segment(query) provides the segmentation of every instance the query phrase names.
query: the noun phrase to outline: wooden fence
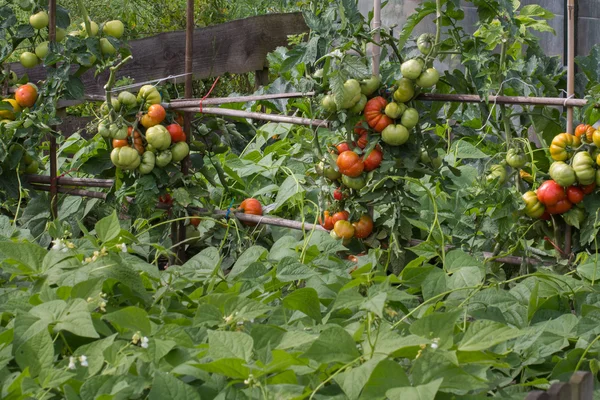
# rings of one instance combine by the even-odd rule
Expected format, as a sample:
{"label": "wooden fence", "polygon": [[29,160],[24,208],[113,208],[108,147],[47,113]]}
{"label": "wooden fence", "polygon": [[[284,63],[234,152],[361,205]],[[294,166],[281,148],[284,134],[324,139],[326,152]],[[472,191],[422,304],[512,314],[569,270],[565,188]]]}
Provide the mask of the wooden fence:
{"label": "wooden fence", "polygon": [[594,375],[590,372],[579,371],[574,373],[568,383],[555,383],[546,391],[536,391],[530,392],[526,398],[526,400],[593,400],[594,396]]}

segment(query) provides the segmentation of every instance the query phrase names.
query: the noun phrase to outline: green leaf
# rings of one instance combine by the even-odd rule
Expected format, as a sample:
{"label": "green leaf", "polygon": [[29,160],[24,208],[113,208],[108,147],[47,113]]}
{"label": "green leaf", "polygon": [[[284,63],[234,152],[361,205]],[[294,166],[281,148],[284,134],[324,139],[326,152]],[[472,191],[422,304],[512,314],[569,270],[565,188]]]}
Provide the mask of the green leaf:
{"label": "green leaf", "polygon": [[113,344],[117,334],[114,334],[110,336],[79,347],[75,351],[73,356],[77,357],[84,355],[87,357],[88,365],[87,370],[88,376],[92,376],[98,373],[102,369],[105,360],[104,351]]}
{"label": "green leaf", "polygon": [[411,333],[431,340],[438,338],[442,347],[445,344],[452,345],[453,334],[456,321],[462,315],[463,311],[459,310],[455,310],[450,312],[449,311],[430,314],[425,316],[411,324],[409,329]]}
{"label": "green leaf", "polygon": [[81,337],[98,338],[99,336],[94,327],[90,313],[88,309],[88,303],[82,299],[72,299],[60,316],[54,329],[58,331],[62,330],[70,332]]}
{"label": "green leaf", "polygon": [[315,270],[297,261],[297,257],[286,257],[281,260],[277,268],[277,272],[276,276],[279,281],[284,282],[291,282],[299,280],[307,279],[318,274]]}
{"label": "green leaf", "polygon": [[384,356],[378,356],[357,367],[342,373],[335,377],[335,382],[339,384],[342,389],[347,396],[349,400],[357,400],[364,386],[372,375],[374,370]]}
{"label": "green leaf", "polygon": [[470,325],[458,345],[458,349],[462,351],[478,351],[485,350],[491,347],[523,335],[526,333],[517,329],[511,328],[504,324],[488,320],[477,320]]}
{"label": "green leaf", "polygon": [[314,360],[320,363],[326,363],[339,362],[346,363],[355,360],[360,356],[353,338],[348,332],[341,327],[335,325],[321,332],[318,338],[311,346],[303,356]]}
{"label": "green leaf", "polygon": [[29,368],[32,377],[36,377],[40,373],[42,369],[52,368],[52,363],[54,359],[54,347],[52,339],[48,331],[44,329],[31,337],[18,347],[14,349],[15,360],[22,370]]}
{"label": "green leaf", "polygon": [[154,372],[154,378],[152,382],[152,387],[148,396],[148,400],[202,400],[199,394],[192,386],[188,385],[176,377],[170,374],[158,370]]}
{"label": "green leaf", "polygon": [[289,175],[284,181],[281,185],[276,198],[274,211],[278,211],[285,205],[289,202],[293,200],[297,196],[303,194],[305,190],[301,183],[305,179],[300,175]]}
{"label": "green leaf", "polygon": [[201,364],[193,364],[195,367],[205,371],[221,375],[235,379],[246,379],[250,373],[250,369],[246,366],[247,362],[239,358],[227,359],[223,358],[209,363]]}
{"label": "green leaf", "polygon": [[238,358],[247,361],[249,361],[252,355],[253,347],[253,340],[250,335],[240,332],[210,331],[208,333],[208,339],[209,349],[208,356],[215,360],[227,358]]}
{"label": "green leaf", "polygon": [[309,317],[319,322],[321,321],[320,303],[317,291],[312,288],[302,288],[291,293],[283,299],[283,306],[289,309],[301,311]]}
{"label": "green leaf", "polygon": [[394,388],[406,386],[410,386],[410,382],[403,368],[396,362],[390,359],[383,359],[375,368],[366,384],[365,384],[359,399],[362,400],[381,400],[386,394],[387,390]]}
{"label": "green leaf", "polygon": [[242,254],[236,261],[228,275],[228,279],[234,278],[236,276],[242,273],[253,263],[265,258],[268,253],[268,250],[261,246],[252,246],[247,249]]}
{"label": "green leaf", "polygon": [[0,241],[0,255],[5,257],[4,262],[14,262],[26,268],[31,271],[41,271],[43,260],[48,251],[35,244],[23,242],[19,243]]}
{"label": "green leaf", "polygon": [[588,280],[593,282],[597,282],[600,278],[600,270],[597,263],[591,262],[592,263],[587,263],[583,265],[579,265],[577,268],[577,273],[584,278]]}
{"label": "green leaf", "polygon": [[464,267],[457,270],[449,279],[448,286],[452,289],[458,289],[462,288],[471,287],[478,285],[483,281],[484,276],[480,268],[476,267]]}
{"label": "green leaf", "polygon": [[458,249],[457,250],[453,250],[447,253],[445,259],[446,264],[445,268],[448,273],[453,273],[463,267],[480,267],[483,265],[480,261],[466,253],[462,250]]}
{"label": "green leaf", "polygon": [[144,335],[149,335],[151,331],[151,324],[148,315],[145,310],[134,306],[129,306],[103,316],[102,319],[109,321],[112,324],[119,327],[122,332],[129,330],[135,333],[135,332],[139,331]]}
{"label": "green leaf", "polygon": [[385,395],[391,400],[403,400],[407,399],[416,400],[434,400],[437,393],[443,380],[441,378],[427,384],[414,387],[402,387],[388,390]]}
{"label": "green leaf", "polygon": [[399,49],[403,49],[406,43],[411,35],[414,28],[427,16],[436,12],[436,6],[434,2],[428,1],[423,3],[422,7],[416,9],[414,13],[410,14],[404,24],[400,33],[397,45]]}
{"label": "green leaf", "polygon": [[342,67],[347,73],[351,77],[355,79],[365,79],[371,77],[371,72],[362,59],[352,55],[348,55],[343,58]]}
{"label": "green leaf", "polygon": [[489,156],[470,143],[463,140],[457,140],[453,145],[449,153],[455,153],[455,157],[458,159],[477,159],[488,158]]}
{"label": "green leaf", "polygon": [[97,222],[95,226],[96,233],[98,237],[102,243],[110,241],[118,237],[121,229],[117,215],[115,210],[113,213]]}

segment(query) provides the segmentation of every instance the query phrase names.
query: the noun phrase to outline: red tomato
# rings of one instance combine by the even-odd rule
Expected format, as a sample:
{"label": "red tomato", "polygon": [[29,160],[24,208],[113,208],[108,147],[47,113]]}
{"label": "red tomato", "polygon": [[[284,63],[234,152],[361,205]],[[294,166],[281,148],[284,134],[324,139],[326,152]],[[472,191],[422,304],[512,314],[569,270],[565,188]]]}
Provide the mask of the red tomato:
{"label": "red tomato", "polygon": [[15,99],[19,106],[24,107],[32,107],[35,103],[37,99],[38,95],[36,88],[28,84],[26,84],[21,86],[16,90],[15,95]]}
{"label": "red tomato", "polygon": [[368,125],[372,128],[377,132],[382,132],[388,125],[392,124],[393,120],[385,114],[384,110],[388,103],[383,97],[378,96],[369,100],[366,105],[363,111]]}
{"label": "red tomato", "polygon": [[169,205],[173,203],[173,200],[170,194],[166,193],[163,195],[159,196],[158,200],[161,203]]}
{"label": "red tomato", "polygon": [[548,211],[545,211],[540,218],[542,220],[546,220],[546,221],[551,219],[550,215]]}
{"label": "red tomato", "polygon": [[582,135],[585,135],[587,130],[590,125],[585,124],[581,124],[577,126],[575,130],[575,136],[579,138],[581,138]]}
{"label": "red tomato", "polygon": [[181,126],[180,124],[174,123],[175,124],[171,124],[166,127],[167,130],[170,134],[172,143],[182,142],[186,141],[186,135]]}
{"label": "red tomato", "polygon": [[194,227],[198,227],[201,221],[201,219],[199,217],[195,216],[191,218],[190,219],[190,224],[194,226]]}
{"label": "red tomato", "polygon": [[360,176],[364,169],[364,164],[362,160],[358,154],[353,151],[345,151],[339,155],[336,162],[340,173],[352,177],[356,177]]}
{"label": "red tomato", "polygon": [[567,188],[567,197],[570,202],[574,204],[577,204],[583,201],[584,195],[584,191],[580,188],[575,186],[571,186]]}
{"label": "red tomato", "polygon": [[366,129],[362,125],[364,121],[359,121],[356,126],[355,125],[354,132],[355,134],[360,136],[364,135],[368,133]]}
{"label": "red tomato", "polygon": [[364,159],[364,170],[368,172],[373,170],[379,167],[383,159],[383,153],[380,147],[378,145],[376,148],[371,151],[367,158]]}
{"label": "red tomato", "polygon": [[367,133],[363,133],[359,138],[356,143],[357,145],[360,149],[364,149],[367,146],[368,142],[368,135]]}
{"label": "red tomato", "polygon": [[350,147],[348,143],[346,142],[341,142],[335,146],[338,152],[338,154],[340,154],[346,151],[350,151]]}
{"label": "red tomato", "polygon": [[344,197],[342,192],[340,188],[334,190],[333,195],[334,199],[338,201],[341,201],[343,198]]}
{"label": "red tomato", "polygon": [[113,138],[112,143],[113,148],[116,148],[128,146],[129,144],[127,139],[114,139]]}
{"label": "red tomato", "polygon": [[[248,198],[243,201],[240,205],[239,209],[243,211],[245,214],[258,215],[262,215],[262,207],[261,203],[257,200],[253,198]],[[248,226],[256,226],[256,223],[250,222],[245,221],[244,224]]]}
{"label": "red tomato", "polygon": [[583,191],[583,193],[587,195],[588,194],[592,193],[596,187],[596,183],[594,182],[593,184],[581,186],[581,188]]}
{"label": "red tomato", "polygon": [[329,211],[324,211],[324,215],[323,218],[319,217],[319,222],[324,229],[329,230],[333,229],[334,225],[334,223]]}
{"label": "red tomato", "polygon": [[332,218],[334,225],[337,221],[344,220],[348,220],[349,218],[349,212],[344,210],[345,211],[340,211],[334,214],[333,214]]}
{"label": "red tomato", "polygon": [[537,193],[538,200],[543,204],[547,206],[551,206],[557,204],[557,202],[566,198],[566,194],[564,188],[551,179],[542,183],[542,185],[538,188]]}
{"label": "red tomato", "polygon": [[563,199],[558,201],[556,204],[552,205],[548,205],[546,208],[549,214],[562,214],[568,211],[572,208],[573,204],[567,199],[565,198]]}
{"label": "red tomato", "polygon": [[355,230],[355,237],[361,239],[368,237],[372,233],[373,229],[373,221],[370,216],[366,215],[362,215],[358,221],[353,223]]}

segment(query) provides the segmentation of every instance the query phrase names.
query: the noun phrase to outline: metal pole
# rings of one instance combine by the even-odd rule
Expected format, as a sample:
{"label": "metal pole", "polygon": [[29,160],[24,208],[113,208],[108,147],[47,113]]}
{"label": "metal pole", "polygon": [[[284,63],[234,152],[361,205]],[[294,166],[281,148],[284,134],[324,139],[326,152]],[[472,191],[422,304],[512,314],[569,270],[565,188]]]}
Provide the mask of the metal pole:
{"label": "metal pole", "polygon": [[[55,135],[50,135],[50,152],[49,156],[50,160],[50,188],[51,210],[51,214],[54,219],[58,218],[58,193],[57,170],[58,170],[57,163],[57,152],[58,148]],[[55,42],[56,34],[56,0],[49,0],[48,4],[49,18],[49,40],[51,43]]]}

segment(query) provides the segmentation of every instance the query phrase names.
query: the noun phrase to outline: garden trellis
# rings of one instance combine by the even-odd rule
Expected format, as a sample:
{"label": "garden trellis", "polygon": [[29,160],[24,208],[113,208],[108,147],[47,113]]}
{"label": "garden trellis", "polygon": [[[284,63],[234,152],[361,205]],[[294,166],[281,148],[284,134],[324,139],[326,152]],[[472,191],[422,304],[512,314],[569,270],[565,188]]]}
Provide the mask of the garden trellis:
{"label": "garden trellis", "polygon": [[[165,108],[184,112],[184,129],[189,144],[191,137],[191,120],[193,115],[199,113],[303,125],[315,128],[328,126],[328,121],[212,107],[217,105],[229,103],[314,96],[315,92],[299,93],[286,93],[220,98],[192,98],[192,83],[194,77],[204,78],[229,72],[237,73],[256,72],[256,85],[268,83],[268,75],[265,71],[265,55],[279,45],[285,45],[288,35],[306,32],[307,28],[300,13],[270,15],[245,19],[198,30],[194,29],[194,0],[187,0],[187,26],[185,32],[173,32],[132,42],[133,62],[125,66],[121,73],[141,82],[156,81],[170,77],[185,78],[184,98],[162,104]],[[574,0],[569,0],[567,80],[568,84],[567,96],[563,98],[504,96],[500,93],[486,98],[468,94],[443,94],[429,93],[419,94],[417,101],[460,102],[525,105],[547,105],[568,108],[567,132],[573,132],[573,108],[586,106],[587,100],[574,98]],[[80,188],[111,188],[115,181],[108,179],[84,178],[73,178],[61,175],[57,165],[57,148],[56,139],[53,135],[50,139],[50,176],[30,175],[26,177],[34,189],[50,192],[52,215],[58,217],[57,203],[58,193],[105,199],[106,193]],[[323,229],[318,225],[272,217],[258,217],[249,215],[235,214],[239,220],[304,230]],[[84,100],[101,100],[103,83],[107,78],[105,73],[94,79],[88,73],[83,80],[86,91]],[[375,0],[372,25],[374,42],[379,43],[381,1]],[[494,258],[491,253],[484,256],[500,262],[515,264],[526,262],[536,265],[539,261],[515,256]],[[185,231],[183,221],[179,221],[172,231],[172,243],[185,243]],[[164,52],[164,59],[150,69],[147,59],[150,48]],[[50,27],[50,39],[54,38],[55,28],[56,1],[50,0],[49,5]],[[199,59],[193,55],[201,50],[215,46],[214,38],[223,32],[225,37],[213,54],[207,51]],[[374,46],[372,53],[374,75],[379,72],[380,46]],[[44,71],[38,66],[30,75],[32,79],[43,79]],[[565,254],[570,254],[570,227],[566,231]],[[189,170],[189,156],[182,163],[182,173],[187,174]],[[64,107],[78,103],[71,101],[61,101],[58,105]],[[178,255],[181,260],[184,256],[183,246],[179,246]],[[213,214],[223,216],[227,212],[218,210]],[[10,65],[12,69],[19,71],[20,66]],[[78,127],[76,121],[69,129]],[[261,35],[266,30],[270,35]],[[247,48],[254,49],[248,54]]]}

